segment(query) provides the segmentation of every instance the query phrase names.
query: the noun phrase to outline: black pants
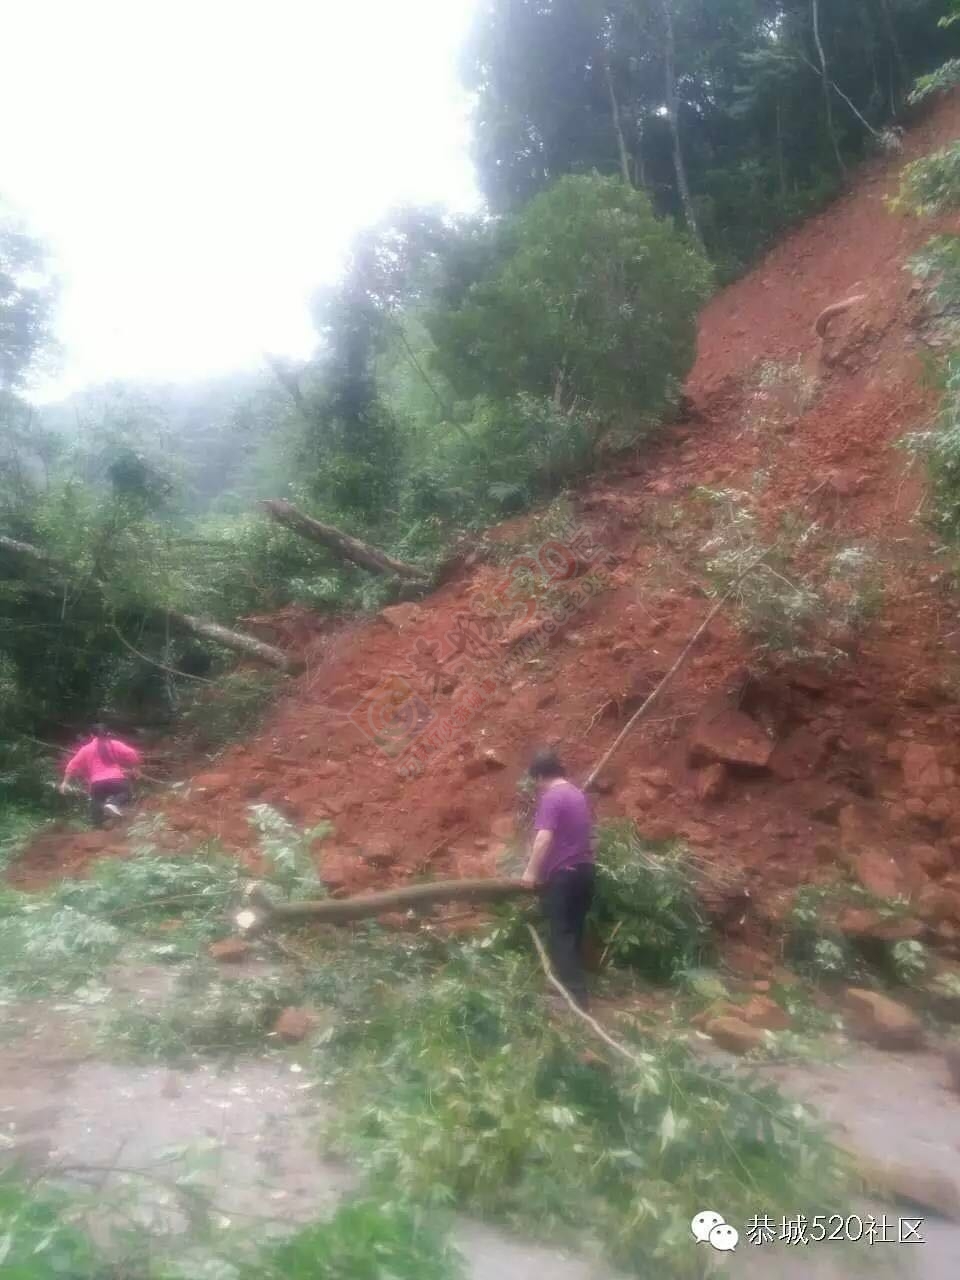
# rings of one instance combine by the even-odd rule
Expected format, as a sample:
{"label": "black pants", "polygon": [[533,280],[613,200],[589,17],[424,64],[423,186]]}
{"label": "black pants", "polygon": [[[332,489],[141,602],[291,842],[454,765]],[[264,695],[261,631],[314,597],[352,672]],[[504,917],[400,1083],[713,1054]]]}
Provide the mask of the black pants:
{"label": "black pants", "polygon": [[581,863],[567,870],[561,870],[553,874],[542,889],[541,901],[549,926],[549,948],[552,967],[556,976],[580,1005],[586,1006],[587,1001],[586,979],[581,956],[581,949],[586,919],[592,901],[594,884],[594,865],[587,863]]}
{"label": "black pants", "polygon": [[94,783],[90,787],[90,803],[91,819],[94,826],[99,828],[103,826],[105,817],[104,806],[107,801],[116,799],[122,804],[128,804],[131,798],[131,789],[129,783],[123,779],[113,779]]}

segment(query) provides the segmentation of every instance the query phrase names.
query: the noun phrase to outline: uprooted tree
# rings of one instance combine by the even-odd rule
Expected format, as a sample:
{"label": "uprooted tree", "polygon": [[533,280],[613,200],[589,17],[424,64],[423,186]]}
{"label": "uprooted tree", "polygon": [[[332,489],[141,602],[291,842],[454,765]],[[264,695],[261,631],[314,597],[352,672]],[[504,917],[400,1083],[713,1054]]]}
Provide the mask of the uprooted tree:
{"label": "uprooted tree", "polygon": [[408,580],[426,582],[424,573],[419,567],[398,560],[372,545],[345,533],[339,529],[306,514],[286,500],[265,500],[260,504],[273,520],[300,536],[321,545],[338,557],[377,574],[392,575]]}
{"label": "uprooted tree", "polygon": [[[175,626],[253,660],[285,672],[293,672],[296,664],[285,652],[250,635],[186,613],[145,603],[142,610],[158,615]],[[21,584],[23,589],[46,591],[51,577],[76,590],[85,591],[92,588],[102,596],[107,591],[107,584],[95,575],[78,573],[34,545],[0,534],[0,554],[26,565],[31,572],[38,570],[48,578],[39,582],[29,580]],[[13,582],[13,577],[4,573],[0,562],[0,582]]]}

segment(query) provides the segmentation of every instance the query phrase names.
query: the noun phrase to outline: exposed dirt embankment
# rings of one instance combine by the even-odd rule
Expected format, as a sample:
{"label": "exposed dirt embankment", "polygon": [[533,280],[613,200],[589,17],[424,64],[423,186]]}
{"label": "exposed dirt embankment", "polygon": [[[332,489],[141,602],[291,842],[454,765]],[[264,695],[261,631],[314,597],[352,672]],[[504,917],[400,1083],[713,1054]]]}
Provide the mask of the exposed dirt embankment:
{"label": "exposed dirt embankment", "polygon": [[[246,806],[268,801],[302,824],[330,818],[336,835],[317,849],[330,886],[356,891],[423,873],[472,876],[492,873],[512,827],[518,778],[535,744],[559,741],[576,775],[588,772],[629,712],[670,666],[706,611],[701,547],[713,528],[698,487],[747,493],[761,538],[773,539],[790,519],[830,531],[833,547],[867,546],[883,583],[880,608],[861,635],[832,637],[847,657],[830,670],[778,664],[763,670],[728,616],[714,624],[649,721],[627,743],[604,781],[597,808],[605,815],[630,815],[650,834],[682,833],[697,851],[749,883],[757,911],[776,910],[774,889],[808,880],[845,859],[871,888],[915,893],[942,944],[960,940],[960,695],[956,596],[945,586],[918,513],[922,480],[896,442],[927,419],[934,401],[922,378],[922,303],[903,264],[936,228],[891,214],[885,205],[902,163],[960,134],[960,97],[944,104],[908,136],[902,156],[868,165],[849,194],[782,242],[751,274],[716,297],[703,313],[699,357],[687,387],[693,411],[652,449],[592,482],[574,501],[576,519],[608,554],[609,588],[572,615],[544,651],[502,666],[524,636],[522,620],[506,635],[472,633],[460,661],[445,661],[464,618],[483,612],[505,571],[488,564],[466,571],[418,606],[401,606],[326,639],[311,667],[276,707],[263,731],[193,779],[187,797],[163,803],[175,842],[215,836],[251,857]],[[485,704],[433,755],[421,777],[408,778],[357,726],[354,709],[362,699],[381,698],[384,679],[400,676],[436,718],[462,704],[465,691],[496,671]],[[14,872],[21,884],[77,869],[118,844],[117,837],[49,835],[36,843]],[[862,294],[857,301],[814,330],[824,307]],[[524,522],[513,522],[509,536],[520,540]]]}

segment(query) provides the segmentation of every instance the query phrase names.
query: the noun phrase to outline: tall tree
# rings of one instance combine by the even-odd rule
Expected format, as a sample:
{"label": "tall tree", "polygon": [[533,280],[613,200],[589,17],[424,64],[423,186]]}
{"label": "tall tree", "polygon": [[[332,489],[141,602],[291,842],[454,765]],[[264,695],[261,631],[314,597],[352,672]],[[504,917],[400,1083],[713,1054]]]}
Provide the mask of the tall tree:
{"label": "tall tree", "polygon": [[9,392],[22,388],[41,357],[49,355],[52,346],[51,317],[54,289],[49,274],[46,256],[40,244],[21,229],[14,219],[0,208],[0,392]]}

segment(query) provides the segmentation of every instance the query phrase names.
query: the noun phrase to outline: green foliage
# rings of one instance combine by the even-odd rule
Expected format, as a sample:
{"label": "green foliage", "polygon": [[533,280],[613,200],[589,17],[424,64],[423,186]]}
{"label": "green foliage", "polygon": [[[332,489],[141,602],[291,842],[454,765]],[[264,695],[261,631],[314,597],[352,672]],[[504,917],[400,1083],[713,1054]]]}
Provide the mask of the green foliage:
{"label": "green foliage", "polygon": [[250,807],[251,821],[259,836],[258,845],[270,869],[268,875],[270,880],[290,897],[319,898],[326,894],[311,853],[313,843],[329,835],[333,829],[331,823],[323,822],[303,832],[269,805],[258,804]]}
{"label": "green foliage", "polygon": [[897,980],[906,985],[914,985],[926,975],[930,967],[930,955],[923,943],[915,940],[903,940],[894,944],[891,949],[892,966]]}
{"label": "green foliage", "polygon": [[960,205],[960,141],[912,162],[903,169],[899,193],[892,203],[894,207],[919,216],[929,216],[953,210]]}
{"label": "green foliage", "polygon": [[834,886],[804,886],[796,892],[788,923],[786,954],[797,969],[815,979],[853,977],[858,971],[857,958],[849,942],[836,928],[829,916],[824,913],[825,904],[835,902],[838,896],[843,899],[847,891]]}
{"label": "green foliage", "polygon": [[[260,1224],[221,1232],[215,1247],[163,1240],[162,1250],[147,1229],[131,1221],[123,1233],[122,1258],[86,1224],[91,1208],[80,1196],[53,1189],[49,1184],[8,1171],[0,1175],[0,1266],[8,1280],[320,1280],[459,1280],[464,1274],[461,1259],[438,1225],[419,1209],[389,1200],[378,1202],[361,1196],[345,1200],[329,1219],[304,1226],[284,1237],[264,1239]],[[185,1180],[179,1188],[184,1194],[197,1189]],[[202,1210],[203,1197],[193,1203]]]}
{"label": "green foliage", "polygon": [[470,287],[459,307],[433,314],[427,322],[437,348],[434,363],[461,395],[471,398],[485,392],[506,400],[521,392],[553,401],[563,409],[581,403],[607,418],[631,413],[635,418],[656,417],[666,406],[693,359],[696,313],[708,290],[709,272],[705,262],[668,224],[655,218],[646,197],[615,180],[571,175],[534,200],[502,229],[507,248],[498,272]]}
{"label": "green foliage", "polygon": [[750,495],[738,491],[705,489],[698,492],[716,511],[714,531],[701,550],[707,557],[706,568],[720,595],[733,588],[741,626],[759,646],[770,652],[787,652],[796,657],[837,657],[836,641],[860,629],[876,614],[882,599],[882,578],[874,550],[867,546],[838,546],[817,521],[798,527],[786,521],[779,538],[769,543],[766,555],[760,558],[764,548]]}
{"label": "green foliage", "polygon": [[[241,869],[235,860],[210,849],[174,858],[164,855],[156,842],[162,825],[157,820],[139,823],[131,831],[131,857],[98,861],[84,880],[63,880],[42,897],[7,890],[0,897],[0,990],[10,995],[68,994],[92,982],[124,951],[145,954],[152,960],[173,960],[192,956],[231,929],[228,908],[242,896]],[[251,814],[260,836],[266,880],[282,893],[320,893],[308,847],[326,828],[300,833],[266,805],[260,805]],[[200,975],[209,999],[197,1013],[201,1026],[194,1038],[198,1045],[215,1034],[219,1025],[214,1006],[224,992],[210,991],[209,974]],[[269,991],[251,987],[252,1002],[270,1008]],[[182,1014],[171,1037],[176,1044],[192,1042],[188,1033],[181,1034]],[[182,1005],[189,1014],[189,998]]]}
{"label": "green foliage", "polygon": [[213,688],[204,688],[183,700],[184,704],[179,717],[178,731],[194,750],[211,753],[221,748],[231,741],[253,731],[257,726],[283,682],[283,675],[274,671],[238,669],[222,676]]}
{"label": "green foliage", "polygon": [[110,923],[55,901],[33,902],[25,896],[8,893],[0,897],[0,917],[4,921],[0,936],[0,992],[21,994],[64,993],[83,985],[97,975],[118,952],[122,941],[121,931]]}
{"label": "green foliage", "polygon": [[938,416],[931,430],[920,435],[914,435],[906,441],[908,447],[922,451],[926,456],[934,496],[933,517],[942,534],[952,542],[960,541],[960,350],[949,352],[942,366],[943,391]]}
{"label": "green foliage", "polygon": [[953,234],[943,234],[931,238],[909,262],[909,266],[914,275],[926,284],[931,301],[944,313],[956,315],[960,310],[960,236]]}
{"label": "green foliage", "polygon": [[[49,349],[51,315],[54,293],[44,252],[38,242],[23,230],[9,214],[0,207],[0,397],[22,388],[41,357]],[[0,398],[0,421],[5,402]]]}
{"label": "green foliage", "polygon": [[464,1274],[459,1256],[420,1211],[402,1204],[359,1199],[341,1205],[330,1221],[304,1228],[289,1239],[262,1248],[254,1264],[241,1267],[241,1280],[320,1280],[401,1280],[456,1280]]}
{"label": "green foliage", "polygon": [[14,861],[23,847],[42,825],[43,815],[36,810],[23,806],[11,806],[0,809],[0,875]]}
{"label": "green foliage", "polygon": [[[335,1093],[337,1107],[329,1135],[369,1178],[362,1199],[345,1204],[330,1222],[254,1248],[247,1233],[202,1246],[194,1262],[173,1256],[153,1269],[166,1280],[191,1276],[323,1276],[457,1276],[458,1261],[423,1213],[432,1208],[459,1208],[512,1223],[525,1231],[603,1251],[622,1272],[695,1280],[703,1259],[689,1237],[690,1204],[721,1202],[732,1221],[753,1213],[759,1186],[770,1212],[834,1209],[844,1189],[844,1171],[832,1149],[796,1104],[727,1072],[701,1067],[679,1042],[651,1042],[627,1019],[615,1028],[634,1060],[598,1063],[595,1040],[577,1020],[552,1021],[542,1001],[543,975],[528,947],[506,946],[503,930],[471,942],[446,942],[428,932],[399,938],[369,924],[348,933],[304,937],[316,963],[304,954],[295,974],[227,978],[211,964],[194,962],[178,974],[169,997],[113,1002],[101,1029],[107,1043],[140,1059],[178,1062],[262,1050],[278,1012],[288,1004],[329,1007],[327,1031],[301,1053],[299,1066],[312,1062]],[[12,894],[13,917],[70,913],[55,929],[71,938],[58,963],[87,977],[121,945],[159,956],[170,943],[172,921],[194,931],[194,950],[237,894],[237,880],[215,855],[165,860],[142,830],[137,854],[96,868],[90,880],[62,885],[44,899],[22,901]],[[600,912],[619,912],[626,941],[620,959],[660,976],[693,969],[703,948],[703,926],[689,899],[689,878],[677,857],[643,849],[630,829],[614,826],[601,840]],[[299,888],[308,850],[281,819],[261,809],[256,815],[267,861],[287,888]]]}
{"label": "green foliage", "polygon": [[857,885],[844,882],[804,886],[796,893],[787,925],[786,952],[789,961],[798,971],[818,981],[863,980],[873,977],[882,981],[913,982],[927,969],[928,957],[922,944],[911,942],[888,943],[868,936],[856,939],[847,936],[837,923],[842,912],[848,906],[875,912],[879,919],[894,924],[904,916],[908,906],[903,900],[878,898]]}
{"label": "green foliage", "polygon": [[105,1280],[110,1273],[89,1237],[72,1224],[69,1212],[70,1201],[66,1195],[21,1179],[12,1171],[0,1172],[0,1269],[6,1280]]}
{"label": "green foliage", "polygon": [[410,522],[440,518],[449,530],[453,525],[481,527],[502,514],[522,510],[540,498],[551,495],[587,470],[594,455],[595,427],[582,412],[562,412],[550,401],[524,393],[504,400],[479,395],[471,404],[461,431],[446,432],[417,444],[417,458],[403,502]]}
{"label": "green foliage", "polygon": [[103,1031],[104,1040],[120,1052],[139,1059],[176,1063],[202,1056],[234,1056],[263,1049],[265,1039],[282,1010],[297,1000],[297,988],[281,976],[225,978],[213,963],[197,963],[179,972],[172,995],[163,1002],[151,1000],[133,1002],[112,1012]]}
{"label": "green foliage", "polygon": [[[8,891],[0,897],[0,987],[20,995],[67,994],[94,980],[125,946],[148,944],[157,958],[195,949],[224,932],[224,910],[230,898],[239,894],[237,863],[214,856],[170,859],[160,856],[147,831],[134,835],[135,847],[131,858],[99,861],[86,880],[63,880],[48,894],[38,897]],[[183,921],[184,938],[166,928],[172,920]]]}
{"label": "green foliage", "polygon": [[657,981],[667,981],[701,964],[709,948],[708,929],[696,898],[692,868],[681,849],[654,850],[640,839],[632,822],[603,823],[599,831],[597,855],[597,878],[592,917],[612,964],[628,966]]}
{"label": "green foliage", "polygon": [[943,92],[946,92],[960,84],[960,59],[951,58],[939,66],[936,70],[917,79],[915,86],[908,99],[912,106]]}
{"label": "green foliage", "polygon": [[760,1185],[766,1202],[811,1202],[839,1195],[842,1177],[828,1147],[772,1089],[751,1086],[694,1064],[680,1048],[636,1044],[637,1066],[599,1068],[583,1057],[579,1024],[549,1022],[531,992],[542,980],[524,956],[476,944],[462,947],[428,983],[374,986],[364,996],[364,1024],[341,1020],[329,1041],[341,1109],[334,1133],[379,1188],[429,1204],[463,1206],[551,1236],[575,1232],[581,1249],[589,1238],[602,1243],[613,1262],[633,1275],[700,1276],[700,1260],[689,1241],[690,1205],[722,1199],[731,1220],[749,1214]]}
{"label": "green foliage", "polygon": [[[942,0],[891,0],[879,10],[845,2],[819,7],[820,34],[830,76],[859,111],[859,117],[835,95],[830,126],[814,49],[811,6],[776,0],[762,7],[734,0],[708,5],[669,0],[669,4],[605,2],[572,5],[561,0],[490,0],[479,7],[474,34],[465,55],[465,80],[476,100],[474,149],[480,183],[493,210],[512,212],[567,174],[620,175],[651,193],[660,211],[683,217],[671,122],[663,109],[670,66],[680,87],[676,124],[680,150],[700,227],[719,273],[728,278],[749,263],[785,225],[817,208],[839,186],[842,165],[857,158],[874,139],[863,122],[878,133],[897,116],[915,77],[957,50],[953,33],[937,29]],[[876,68],[889,68],[881,85]]]}

